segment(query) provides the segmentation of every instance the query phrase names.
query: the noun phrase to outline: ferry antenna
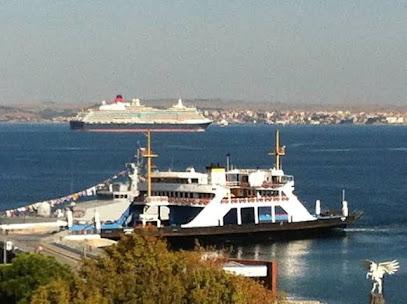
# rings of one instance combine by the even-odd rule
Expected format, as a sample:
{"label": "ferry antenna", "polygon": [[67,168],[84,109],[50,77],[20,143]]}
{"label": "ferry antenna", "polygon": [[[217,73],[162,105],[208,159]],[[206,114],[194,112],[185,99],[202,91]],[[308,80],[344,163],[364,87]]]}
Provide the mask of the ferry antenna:
{"label": "ferry antenna", "polygon": [[152,158],[158,157],[158,155],[152,153],[151,144],[151,130],[147,130],[146,134],[147,140],[147,149],[146,153],[144,153],[143,157],[147,159],[147,197],[151,197],[152,187],[151,179],[152,163]]}
{"label": "ferry antenna", "polygon": [[276,129],[275,136],[275,146],[274,151],[268,154],[270,155],[274,155],[275,157],[275,167],[278,171],[279,170],[282,168],[280,156],[285,156],[285,146],[280,146],[280,138],[279,129]]}

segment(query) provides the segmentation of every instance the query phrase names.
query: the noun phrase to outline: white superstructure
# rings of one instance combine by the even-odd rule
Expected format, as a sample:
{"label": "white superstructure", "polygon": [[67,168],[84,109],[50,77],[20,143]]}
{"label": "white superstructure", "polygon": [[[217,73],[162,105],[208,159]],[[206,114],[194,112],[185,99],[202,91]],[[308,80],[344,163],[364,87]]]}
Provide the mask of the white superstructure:
{"label": "white superstructure", "polygon": [[[294,193],[294,177],[285,174],[281,167],[280,157],[285,155],[285,148],[279,146],[279,136],[277,130],[276,139],[276,147],[273,153],[276,157],[275,167],[267,169],[232,169],[213,164],[207,168],[207,173],[196,172],[192,167],[183,172],[163,171],[147,172],[146,178],[141,179],[137,187],[141,194],[135,199],[131,208],[131,215],[127,221],[128,226],[144,225],[151,223],[159,227],[166,226],[174,226],[184,228],[213,227],[221,227],[227,225],[236,225],[286,222],[290,223],[314,221],[321,217],[319,200],[315,214],[311,214],[303,205]],[[347,213],[347,202],[345,204],[343,213]],[[146,155],[152,155],[150,150]]]}

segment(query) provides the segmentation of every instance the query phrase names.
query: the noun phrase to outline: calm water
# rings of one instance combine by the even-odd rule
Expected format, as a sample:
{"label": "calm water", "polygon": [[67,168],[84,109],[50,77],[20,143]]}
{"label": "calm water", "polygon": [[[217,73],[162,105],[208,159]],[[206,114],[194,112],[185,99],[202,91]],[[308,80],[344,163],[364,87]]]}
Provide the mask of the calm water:
{"label": "calm water", "polygon": [[[293,296],[319,299],[329,303],[366,303],[371,283],[365,279],[365,272],[360,265],[361,260],[368,258],[379,260],[398,259],[401,265],[400,271],[394,276],[387,278],[385,288],[387,303],[404,303],[407,296],[407,151],[407,127],[369,126],[331,126],[323,127],[289,126],[281,128],[283,144],[287,146],[287,156],[283,161],[285,171],[295,176],[297,193],[309,209],[313,209],[316,198],[321,200],[323,206],[334,208],[340,207],[341,189],[345,188],[350,208],[364,210],[364,217],[342,237],[247,245],[235,248],[235,254],[245,257],[278,260],[280,267],[280,287]],[[138,145],[144,145],[145,137],[141,134],[95,134],[69,132],[67,125],[30,125],[0,124],[0,209],[21,206],[31,202],[60,196],[91,186],[123,169],[125,162],[130,161]],[[155,162],[162,169],[183,169],[191,165],[200,170],[210,163],[224,163],[226,154],[230,152],[233,165],[240,167],[271,167],[274,161],[266,154],[274,144],[274,126],[254,126],[234,126],[225,128],[211,127],[203,134],[179,134],[155,135],[153,139],[155,151],[161,156]]]}

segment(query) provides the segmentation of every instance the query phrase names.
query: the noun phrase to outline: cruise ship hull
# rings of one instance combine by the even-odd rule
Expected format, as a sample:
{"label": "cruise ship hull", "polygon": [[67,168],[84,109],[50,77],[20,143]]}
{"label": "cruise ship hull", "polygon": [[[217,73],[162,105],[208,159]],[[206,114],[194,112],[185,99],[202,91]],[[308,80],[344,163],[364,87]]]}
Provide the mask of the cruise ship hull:
{"label": "cruise ship hull", "polygon": [[98,123],[86,123],[82,121],[78,121],[72,120],[70,123],[70,128],[73,130],[83,131],[98,132],[144,132],[149,130],[157,132],[200,132],[205,131],[211,122],[187,123],[104,123],[106,124]]}

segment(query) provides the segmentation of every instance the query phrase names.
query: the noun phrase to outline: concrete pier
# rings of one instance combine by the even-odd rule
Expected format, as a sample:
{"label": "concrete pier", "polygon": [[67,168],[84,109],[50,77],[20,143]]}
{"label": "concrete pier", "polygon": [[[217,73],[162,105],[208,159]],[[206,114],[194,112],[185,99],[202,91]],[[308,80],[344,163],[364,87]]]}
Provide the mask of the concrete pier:
{"label": "concrete pier", "polygon": [[81,238],[72,238],[66,230],[58,233],[28,234],[0,234],[0,247],[2,247],[5,241],[11,241],[13,244],[15,253],[22,252],[34,252],[44,254],[55,257],[57,261],[66,264],[75,268],[79,266],[84,257],[89,257],[91,258],[103,254],[103,250],[98,247],[111,245],[113,241],[109,240],[101,239],[99,235],[82,235]]}

